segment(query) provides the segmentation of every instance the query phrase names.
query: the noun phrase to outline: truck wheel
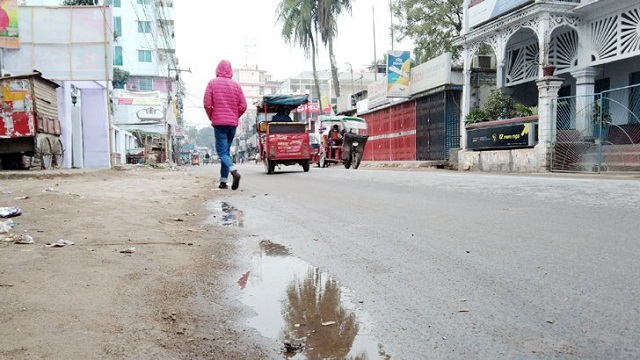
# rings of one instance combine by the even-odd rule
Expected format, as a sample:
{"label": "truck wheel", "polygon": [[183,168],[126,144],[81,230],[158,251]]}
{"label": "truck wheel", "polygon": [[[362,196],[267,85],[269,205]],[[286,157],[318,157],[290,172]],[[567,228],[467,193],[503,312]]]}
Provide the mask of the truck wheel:
{"label": "truck wheel", "polygon": [[265,162],[265,167],[267,174],[273,174],[273,173],[275,169],[275,162],[271,161],[270,159],[266,159]]}
{"label": "truck wheel", "polygon": [[308,172],[310,168],[310,161],[308,160],[306,160],[302,162],[303,171],[306,172]]}
{"label": "truck wheel", "polygon": [[55,145],[53,151],[53,166],[55,169],[59,169],[63,167],[64,163],[64,152],[63,145],[60,139],[58,139],[55,143]]}

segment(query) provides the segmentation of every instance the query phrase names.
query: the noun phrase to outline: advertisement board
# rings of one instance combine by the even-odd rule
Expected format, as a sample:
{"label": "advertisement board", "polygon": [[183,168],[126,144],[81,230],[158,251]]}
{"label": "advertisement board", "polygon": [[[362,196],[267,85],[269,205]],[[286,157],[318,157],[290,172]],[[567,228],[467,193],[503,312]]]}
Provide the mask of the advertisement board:
{"label": "advertisement board", "polygon": [[526,4],[535,2],[532,0],[470,0],[468,7],[467,15],[469,27],[473,28],[497,17],[505,14]]}
{"label": "advertisement board", "polygon": [[0,2],[0,48],[14,48],[12,49],[20,48],[18,21],[18,9],[17,0],[5,0]]}
{"label": "advertisement board", "polygon": [[409,97],[409,88],[411,80],[411,66],[410,51],[387,51],[387,58],[386,75],[387,81],[387,97]]}
{"label": "advertisement board", "polygon": [[448,52],[441,55],[415,67],[411,71],[411,80],[409,93],[412,95],[417,93],[436,88],[443,85],[451,84],[452,73],[451,69],[452,63],[452,53]]}
{"label": "advertisement board", "polygon": [[[471,150],[506,149],[529,147],[535,146],[535,137],[535,125],[531,123],[520,124],[510,124],[483,128],[467,129],[467,148]],[[530,134],[534,135],[534,140],[530,138]]]}

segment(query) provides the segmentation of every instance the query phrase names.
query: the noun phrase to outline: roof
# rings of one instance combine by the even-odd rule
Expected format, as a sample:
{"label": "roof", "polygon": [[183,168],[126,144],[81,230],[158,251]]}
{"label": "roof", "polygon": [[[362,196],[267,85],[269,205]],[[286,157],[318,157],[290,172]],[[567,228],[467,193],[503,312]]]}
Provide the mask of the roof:
{"label": "roof", "polygon": [[318,117],[320,121],[321,122],[342,121],[366,122],[366,120],[362,118],[358,117],[350,116],[320,116]]}
{"label": "roof", "polygon": [[268,108],[280,106],[284,106],[290,109],[292,108],[296,108],[299,106],[308,102],[308,95],[300,95],[280,94],[275,95],[267,95],[263,96],[261,100],[257,101],[255,105],[261,112],[265,106]]}

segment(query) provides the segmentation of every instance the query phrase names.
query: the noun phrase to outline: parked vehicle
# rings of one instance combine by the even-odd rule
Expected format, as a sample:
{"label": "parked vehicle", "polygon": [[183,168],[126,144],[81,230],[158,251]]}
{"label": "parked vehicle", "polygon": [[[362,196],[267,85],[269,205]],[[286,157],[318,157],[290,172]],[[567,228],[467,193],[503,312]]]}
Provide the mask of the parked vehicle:
{"label": "parked vehicle", "polygon": [[310,160],[312,164],[316,164],[320,168],[320,160],[324,152],[324,146],[321,134],[309,133],[310,139],[310,148],[311,156]]}
{"label": "parked vehicle", "polygon": [[257,111],[257,132],[259,136],[258,146],[261,160],[265,165],[266,174],[271,174],[275,171],[275,167],[281,165],[301,165],[304,172],[309,172],[311,154],[308,127],[306,122],[278,122],[270,121],[278,107],[283,107],[287,113],[301,105],[308,103],[308,95],[290,95],[280,94],[278,95],[266,95],[256,103]]}
{"label": "parked vehicle", "polygon": [[0,100],[2,121],[0,121],[0,160],[3,169],[39,169],[60,168],[63,164],[64,149],[60,137],[61,130],[58,112],[57,89],[59,85],[42,77],[40,72],[0,78],[0,89],[2,96]]}
{"label": "parked vehicle", "polygon": [[[321,155],[319,162],[319,167],[325,167],[332,163],[343,164],[348,170],[352,165],[355,170],[359,167],[368,137],[368,127],[365,119],[351,116],[319,116],[321,127],[324,146],[324,151]],[[336,128],[340,135],[339,142],[332,137],[332,129]]]}

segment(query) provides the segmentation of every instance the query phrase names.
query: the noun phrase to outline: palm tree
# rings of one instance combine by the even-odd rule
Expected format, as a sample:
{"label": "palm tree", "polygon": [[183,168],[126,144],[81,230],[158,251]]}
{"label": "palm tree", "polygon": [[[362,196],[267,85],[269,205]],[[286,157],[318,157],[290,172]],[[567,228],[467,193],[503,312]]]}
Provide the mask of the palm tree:
{"label": "palm tree", "polygon": [[[311,56],[315,89],[318,96],[320,93],[320,89],[316,66],[317,46],[317,41],[314,35],[314,28],[317,9],[317,0],[282,0],[277,9],[277,22],[282,22],[282,29],[281,34],[286,43],[290,44],[293,43],[301,47],[306,57]],[[320,98],[320,113],[323,114],[323,105]]]}
{"label": "palm tree", "polygon": [[351,12],[351,0],[317,0],[317,10],[316,27],[320,33],[320,38],[325,46],[328,48],[330,60],[333,85],[335,91],[336,97],[340,97],[340,90],[338,76],[338,70],[336,64],[335,56],[333,50],[333,41],[337,36],[338,31],[337,26],[337,17],[344,11]]}

